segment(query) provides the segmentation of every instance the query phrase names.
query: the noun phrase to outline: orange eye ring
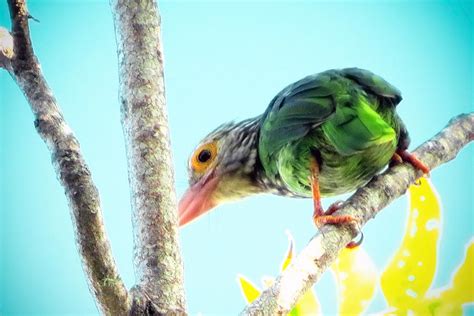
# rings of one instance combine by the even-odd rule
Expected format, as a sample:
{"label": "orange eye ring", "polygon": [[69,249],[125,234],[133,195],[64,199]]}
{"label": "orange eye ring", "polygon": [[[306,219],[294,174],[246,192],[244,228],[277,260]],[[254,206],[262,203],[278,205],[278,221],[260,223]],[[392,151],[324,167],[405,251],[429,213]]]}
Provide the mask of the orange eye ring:
{"label": "orange eye ring", "polygon": [[217,147],[216,142],[211,142],[213,143],[208,143],[201,146],[195,151],[192,157],[191,161],[191,165],[193,170],[198,173],[204,173],[212,163],[215,159],[217,155]]}

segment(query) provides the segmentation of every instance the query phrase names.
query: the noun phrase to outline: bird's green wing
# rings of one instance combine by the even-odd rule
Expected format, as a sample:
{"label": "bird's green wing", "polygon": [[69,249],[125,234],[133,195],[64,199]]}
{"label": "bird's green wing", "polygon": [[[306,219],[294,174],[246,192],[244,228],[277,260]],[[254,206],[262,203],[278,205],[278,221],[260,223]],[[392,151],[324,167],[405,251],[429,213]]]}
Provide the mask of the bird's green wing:
{"label": "bird's green wing", "polygon": [[379,113],[378,106],[383,105],[385,111],[394,111],[393,107],[402,99],[398,90],[380,77],[368,71],[354,68],[340,70],[331,70],[307,77],[285,88],[273,99],[262,118],[259,141],[259,157],[265,169],[271,177],[277,173],[277,166],[274,158],[285,145],[302,138],[315,128],[322,125],[324,131],[339,152],[344,155],[349,155],[365,149],[371,146],[394,138],[394,131]]}
{"label": "bird's green wing", "polygon": [[283,89],[271,102],[262,118],[262,125],[260,130],[259,145],[259,155],[265,169],[275,174],[277,168],[271,164],[272,156],[282,148],[286,144],[305,136],[310,130],[326,121],[335,111],[336,104],[333,96],[336,92],[338,88],[337,82],[332,81],[330,74],[324,73],[310,76],[309,76]]}
{"label": "bird's green wing", "polygon": [[381,104],[388,105],[396,106],[402,99],[400,91],[381,77],[367,70],[362,69],[358,68],[347,68],[340,71],[343,76],[353,81],[357,84],[369,95],[371,95],[379,99]]}
{"label": "bird's green wing", "polygon": [[390,123],[384,119],[378,111],[374,110],[374,104],[367,98],[363,95],[357,95],[352,101],[349,106],[338,106],[336,113],[327,123],[322,126],[324,134],[340,155],[347,156],[362,152],[375,146],[390,142],[396,141],[396,133]]}
{"label": "bird's green wing", "polygon": [[395,87],[379,76],[367,70],[356,68],[347,68],[340,71],[344,76],[357,84],[360,88],[364,90],[369,97],[376,100],[372,104],[376,103],[380,109],[376,110],[383,115],[389,113],[389,116],[392,116],[392,125],[396,126],[398,131],[398,139],[397,141],[399,148],[406,149],[410,143],[410,139],[408,133],[404,124],[395,112],[393,108],[400,103],[402,99],[401,92]]}

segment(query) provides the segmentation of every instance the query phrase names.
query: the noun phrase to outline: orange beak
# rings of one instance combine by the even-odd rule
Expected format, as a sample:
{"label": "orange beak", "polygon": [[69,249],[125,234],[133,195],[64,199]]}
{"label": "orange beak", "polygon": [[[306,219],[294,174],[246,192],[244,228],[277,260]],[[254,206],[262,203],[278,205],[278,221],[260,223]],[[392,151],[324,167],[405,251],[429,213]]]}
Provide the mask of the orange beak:
{"label": "orange beak", "polygon": [[187,190],[181,199],[178,206],[179,222],[179,226],[182,226],[190,222],[209,211],[218,204],[212,198],[213,193],[217,187],[219,180],[215,175],[211,174],[206,176]]}

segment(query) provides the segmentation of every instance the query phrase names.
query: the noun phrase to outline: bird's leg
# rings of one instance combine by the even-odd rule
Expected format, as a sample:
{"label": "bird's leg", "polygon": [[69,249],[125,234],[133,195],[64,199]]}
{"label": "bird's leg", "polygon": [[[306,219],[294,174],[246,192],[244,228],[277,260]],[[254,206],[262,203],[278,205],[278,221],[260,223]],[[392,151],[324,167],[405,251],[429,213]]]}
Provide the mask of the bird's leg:
{"label": "bird's leg", "polygon": [[392,163],[395,164],[406,162],[410,163],[413,167],[420,170],[426,175],[430,174],[430,169],[421,161],[414,155],[408,151],[400,149],[396,151],[392,157]]}
{"label": "bird's leg", "polygon": [[313,219],[317,227],[319,228],[318,224],[317,219],[323,216],[324,216],[324,211],[321,204],[321,200],[319,184],[319,166],[315,159],[311,159],[311,181],[312,193],[314,209],[313,215]]}
{"label": "bird's leg", "polygon": [[355,219],[351,216],[347,215],[333,216],[332,214],[340,208],[340,206],[331,206],[329,209],[329,213],[324,211],[321,204],[321,200],[319,182],[319,165],[315,159],[311,159],[311,180],[313,203],[314,207],[313,218],[315,225],[319,228],[326,224],[339,224],[353,221]]}
{"label": "bird's leg", "polygon": [[[342,202],[338,201],[330,206],[327,211],[324,211],[321,204],[321,200],[319,184],[319,165],[315,159],[311,159],[311,180],[313,203],[314,205],[313,220],[318,229],[327,224],[343,224],[357,221],[353,216],[349,215],[331,215],[342,207]],[[357,242],[352,241],[345,247],[349,248],[354,248],[360,245],[362,241],[363,237]]]}

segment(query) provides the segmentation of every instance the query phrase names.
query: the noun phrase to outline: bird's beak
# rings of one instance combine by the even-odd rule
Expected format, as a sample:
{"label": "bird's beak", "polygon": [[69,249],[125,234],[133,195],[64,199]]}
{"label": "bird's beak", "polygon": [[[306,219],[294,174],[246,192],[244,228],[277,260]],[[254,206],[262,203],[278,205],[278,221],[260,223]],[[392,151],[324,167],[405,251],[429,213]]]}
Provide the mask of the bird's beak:
{"label": "bird's beak", "polygon": [[218,204],[216,202],[213,198],[213,193],[216,189],[219,181],[218,177],[211,173],[211,174],[202,178],[202,179],[187,190],[181,199],[178,207],[179,211],[179,226],[182,226],[188,223],[209,211]]}

